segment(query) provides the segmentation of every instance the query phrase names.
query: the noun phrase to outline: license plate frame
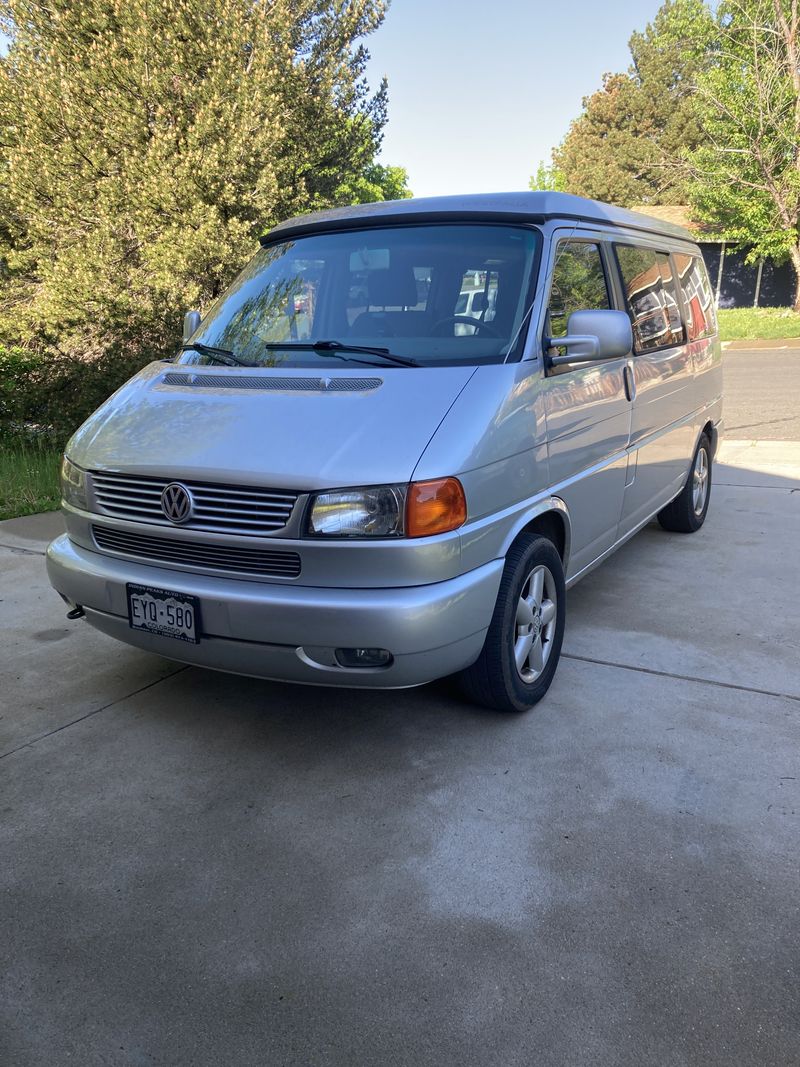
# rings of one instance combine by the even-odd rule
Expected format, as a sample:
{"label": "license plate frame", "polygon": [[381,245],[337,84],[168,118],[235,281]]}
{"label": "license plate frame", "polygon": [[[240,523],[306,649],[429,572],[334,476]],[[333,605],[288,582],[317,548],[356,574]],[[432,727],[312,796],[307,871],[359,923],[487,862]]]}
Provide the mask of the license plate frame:
{"label": "license plate frame", "polygon": [[134,630],[195,644],[200,643],[200,601],[196,596],[161,588],[126,582],[129,627]]}

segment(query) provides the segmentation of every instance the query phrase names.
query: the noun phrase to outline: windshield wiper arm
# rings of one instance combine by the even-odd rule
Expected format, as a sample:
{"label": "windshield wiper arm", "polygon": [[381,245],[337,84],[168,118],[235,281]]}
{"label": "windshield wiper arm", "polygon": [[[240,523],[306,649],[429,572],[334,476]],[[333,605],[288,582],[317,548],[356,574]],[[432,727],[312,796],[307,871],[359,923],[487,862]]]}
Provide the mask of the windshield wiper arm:
{"label": "windshield wiper arm", "polygon": [[208,356],[220,363],[224,365],[230,365],[232,364],[245,367],[251,367],[255,365],[242,360],[231,351],[227,349],[207,345],[201,342],[194,342],[181,345],[180,351],[194,350],[203,355]]}
{"label": "windshield wiper arm", "polygon": [[419,367],[421,363],[411,358],[398,355],[385,348],[367,346],[353,345],[335,340],[321,340],[313,342],[268,342],[263,346],[268,350],[287,349],[316,351],[323,354],[328,353],[336,354],[347,352],[359,354],[374,355],[402,366]]}
{"label": "windshield wiper arm", "polygon": [[411,358],[398,355],[391,352],[389,348],[369,346],[354,345],[336,340],[322,340],[313,343],[314,350],[323,352],[343,350],[349,352],[376,355],[403,366],[420,366],[419,362]]}

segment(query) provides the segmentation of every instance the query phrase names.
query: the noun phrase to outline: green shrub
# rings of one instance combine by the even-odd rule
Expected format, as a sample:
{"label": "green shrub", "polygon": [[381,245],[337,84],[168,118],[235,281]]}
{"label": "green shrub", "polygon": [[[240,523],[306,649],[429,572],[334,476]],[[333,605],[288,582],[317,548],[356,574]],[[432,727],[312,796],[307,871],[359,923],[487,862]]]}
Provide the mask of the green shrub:
{"label": "green shrub", "polygon": [[0,346],[0,441],[7,443],[35,442],[56,448],[62,448],[69,436],[101,403],[150,359],[142,355],[108,353],[90,361],[52,353]]}

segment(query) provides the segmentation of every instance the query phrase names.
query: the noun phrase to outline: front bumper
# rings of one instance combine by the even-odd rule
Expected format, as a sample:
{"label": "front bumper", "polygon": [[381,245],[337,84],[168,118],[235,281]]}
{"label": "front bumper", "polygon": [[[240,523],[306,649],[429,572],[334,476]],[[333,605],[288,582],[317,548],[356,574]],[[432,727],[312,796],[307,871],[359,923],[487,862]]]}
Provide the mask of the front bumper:
{"label": "front bumper", "polygon": [[[63,534],[48,547],[47,566],[51,584],[66,600],[83,607],[88,623],[115,638],[166,657],[214,669],[266,678],[311,684],[374,688],[391,688],[417,685],[456,672],[472,663],[480,653],[494,608],[504,563],[498,559],[458,577],[427,585],[381,589],[365,588],[343,589],[277,585],[203,575],[120,560],[80,547]],[[128,624],[126,586],[130,582],[170,589],[200,597],[203,633],[199,644],[193,645],[131,629]],[[377,647],[390,650],[394,661],[385,668],[345,669],[332,662],[332,650],[338,647]]]}

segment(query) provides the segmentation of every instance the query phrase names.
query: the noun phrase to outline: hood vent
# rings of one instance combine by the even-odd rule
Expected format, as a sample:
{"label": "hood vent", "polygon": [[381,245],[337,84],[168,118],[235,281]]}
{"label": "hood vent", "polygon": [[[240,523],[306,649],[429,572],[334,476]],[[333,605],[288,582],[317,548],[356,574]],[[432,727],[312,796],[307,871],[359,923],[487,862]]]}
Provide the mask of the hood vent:
{"label": "hood vent", "polygon": [[384,383],[380,377],[281,377],[269,375],[215,374],[168,371],[161,380],[163,385],[194,388],[305,392],[364,392],[379,388]]}

